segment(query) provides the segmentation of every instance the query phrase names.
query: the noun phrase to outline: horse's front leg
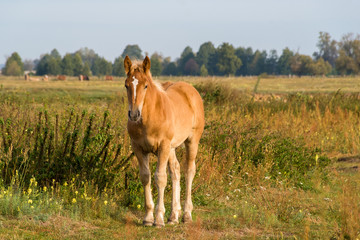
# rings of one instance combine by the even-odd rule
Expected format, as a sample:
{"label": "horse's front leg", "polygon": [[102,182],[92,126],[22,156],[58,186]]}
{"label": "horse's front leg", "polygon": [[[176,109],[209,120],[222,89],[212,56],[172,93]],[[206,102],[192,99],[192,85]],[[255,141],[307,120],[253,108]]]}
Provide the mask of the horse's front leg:
{"label": "horse's front leg", "polygon": [[157,186],[158,192],[158,199],[156,208],[155,219],[155,226],[160,227],[165,225],[164,222],[164,215],[165,211],[164,202],[164,190],[166,186],[167,182],[167,175],[166,170],[170,152],[170,143],[168,142],[162,142],[160,145],[158,152],[158,157],[157,168],[155,174],[155,181]]}
{"label": "horse's front leg", "polygon": [[148,154],[144,154],[141,150],[133,147],[135,153],[137,157],[139,164],[139,173],[142,184],[144,189],[145,199],[145,204],[146,214],[143,220],[143,224],[146,226],[152,226],[154,222],[154,218],[153,214],[154,210],[154,203],[152,198],[151,187],[151,173],[149,167],[149,156]]}

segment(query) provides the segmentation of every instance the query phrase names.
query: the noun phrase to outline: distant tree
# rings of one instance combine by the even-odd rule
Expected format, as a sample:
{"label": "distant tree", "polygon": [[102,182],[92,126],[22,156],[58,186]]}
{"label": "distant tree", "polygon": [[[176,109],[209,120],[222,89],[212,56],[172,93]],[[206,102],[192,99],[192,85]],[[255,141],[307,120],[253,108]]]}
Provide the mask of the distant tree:
{"label": "distant tree", "polygon": [[21,76],[23,74],[23,70],[22,72],[21,68],[16,61],[12,61],[8,63],[4,69],[3,74],[9,76]]}
{"label": "distant tree", "polygon": [[329,74],[332,70],[332,68],[331,64],[327,61],[326,62],[323,58],[319,58],[316,62],[314,62],[313,74],[316,75],[325,75]]}
{"label": "distant tree", "polygon": [[185,65],[189,60],[189,59],[193,58],[193,59],[195,58],[195,54],[193,52],[192,48],[188,46],[183,50],[183,51],[181,55],[179,60],[178,61],[178,70],[180,74],[185,74],[185,69],[184,71]]}
{"label": "distant tree", "polygon": [[56,48],[54,49],[50,52],[50,56],[51,56],[60,61],[61,60],[61,56],[57,49]]}
{"label": "distant tree", "polygon": [[120,55],[119,57],[115,59],[113,66],[113,74],[114,76],[118,76],[122,77],[125,76],[124,64],[124,60]]}
{"label": "distant tree", "polygon": [[89,62],[85,62],[83,67],[82,72],[81,74],[84,75],[88,76],[92,76],[92,74]]}
{"label": "distant tree", "polygon": [[344,35],[339,43],[339,56],[337,60],[336,61],[336,70],[342,74],[358,74],[360,71],[360,35],[357,35],[355,38],[353,34],[348,34]]}
{"label": "distant tree", "polygon": [[208,76],[208,71],[206,67],[205,68],[205,64],[203,64],[200,68],[200,76]]}
{"label": "distant tree", "polygon": [[256,50],[252,58],[252,60],[248,66],[248,70],[250,75],[258,75],[264,72],[266,72],[265,66],[265,62],[267,57],[267,55],[266,51],[259,52],[261,51],[257,50]]}
{"label": "distant tree", "polygon": [[57,75],[61,73],[62,73],[61,63],[61,59],[62,58],[58,59],[49,54],[44,54],[46,55],[43,55],[36,66],[36,74],[39,75],[43,75],[47,74],[52,75]]}
{"label": "distant tree", "polygon": [[278,67],[277,69],[278,58],[277,51],[275,50],[270,50],[270,53],[268,57],[266,58],[265,63],[265,72],[269,74],[278,74]]}
{"label": "distant tree", "polygon": [[48,74],[48,64],[49,58],[50,58],[52,57],[48,54],[46,54],[42,56],[39,61],[37,65],[36,66],[36,73],[37,75],[41,75]]}
{"label": "distant tree", "polygon": [[219,46],[217,51],[218,57],[218,61],[216,65],[219,73],[222,75],[234,75],[236,71],[240,68],[242,64],[241,59],[236,56],[234,47],[230,44],[226,43],[223,43],[223,44]]}
{"label": "distant tree", "polygon": [[184,70],[184,74],[187,75],[198,75],[199,73],[199,66],[194,59],[195,58],[191,58],[185,63]]}
{"label": "distant tree", "polygon": [[278,61],[278,73],[283,75],[287,75],[292,73],[291,68],[291,60],[294,55],[294,54],[290,49],[286,47],[287,48],[283,49],[282,54],[279,58]]}
{"label": "distant tree", "polygon": [[174,62],[170,62],[163,70],[162,74],[168,76],[177,76],[178,74],[178,68]]}
{"label": "distant tree", "polygon": [[17,52],[14,52],[7,60],[5,64],[5,66],[2,70],[2,72],[4,75],[13,76],[19,76],[24,74],[24,66],[22,61],[21,58]]}
{"label": "distant tree", "polygon": [[93,65],[92,71],[93,75],[99,76],[110,75],[112,74],[112,63],[107,61],[105,58],[99,58],[101,57],[97,58],[96,59]]}
{"label": "distant tree", "polygon": [[104,75],[111,75],[112,73],[112,63],[107,61],[104,59],[105,60],[104,63]]}
{"label": "distant tree", "polygon": [[314,69],[315,67],[312,59],[310,56],[304,55],[297,53],[292,57],[290,61],[290,65],[292,73],[293,73],[300,76],[303,75],[313,75],[314,73]]}
{"label": "distant tree", "polygon": [[160,55],[161,54],[155,53],[151,56],[150,61],[151,59],[151,72],[153,76],[160,76],[162,72],[162,56]]}
{"label": "distant tree", "polygon": [[99,55],[95,53],[95,51],[91,49],[85,48],[81,48],[74,54],[79,53],[82,59],[83,63],[89,62],[88,63],[91,69],[93,65],[95,61],[95,60],[99,58]]}
{"label": "distant tree", "polygon": [[72,60],[73,66],[74,77],[75,76],[80,76],[78,75],[83,74],[83,70],[84,66],[80,53],[75,53],[73,56],[73,62]]}
{"label": "distant tree", "polygon": [[136,45],[127,45],[124,50],[122,54],[121,55],[122,58],[124,58],[128,55],[131,59],[143,59],[142,51],[139,46],[135,44]]}
{"label": "distant tree", "polygon": [[208,68],[207,66],[208,74],[211,75],[220,75],[217,64],[218,64],[219,59],[218,48],[217,48],[215,52],[209,56],[208,63]]}
{"label": "distant tree", "polygon": [[68,53],[63,58],[61,64],[62,69],[62,73],[65,75],[72,76],[74,75],[74,68],[73,59],[72,55]]}
{"label": "distant tree", "polygon": [[334,66],[335,68],[335,63],[338,56],[337,43],[335,40],[331,40],[331,36],[326,32],[320,32],[319,35],[319,40],[317,44],[319,51],[314,53],[313,55],[316,60],[323,58],[323,60],[329,62],[333,68]]}
{"label": "distant tree", "polygon": [[251,47],[247,48],[244,48],[240,47],[235,50],[235,55],[239,58],[240,58],[242,62],[242,66],[237,70],[236,75],[250,75],[249,65],[250,65],[253,60],[254,55],[253,51]]}
{"label": "distant tree", "polygon": [[336,70],[342,75],[357,74],[359,71],[359,67],[355,60],[355,59],[350,56],[348,56],[344,50],[340,50],[339,52],[339,56],[336,61]]}
{"label": "distant tree", "polygon": [[200,66],[204,65],[207,69],[208,65],[209,57],[213,54],[215,53],[216,49],[212,43],[210,42],[205,42],[199,47],[199,51],[197,52],[196,57],[195,59],[199,66]]}
{"label": "distant tree", "polygon": [[164,59],[163,57],[162,66],[162,71],[161,75],[164,75],[164,71],[166,67],[167,69],[167,67],[171,62],[171,58],[169,57],[165,57]]}
{"label": "distant tree", "polygon": [[61,74],[62,71],[61,66],[61,60],[59,60],[49,55],[46,61],[48,61],[45,63],[46,65],[45,71],[41,74],[39,75],[49,74],[50,75],[56,75]]}

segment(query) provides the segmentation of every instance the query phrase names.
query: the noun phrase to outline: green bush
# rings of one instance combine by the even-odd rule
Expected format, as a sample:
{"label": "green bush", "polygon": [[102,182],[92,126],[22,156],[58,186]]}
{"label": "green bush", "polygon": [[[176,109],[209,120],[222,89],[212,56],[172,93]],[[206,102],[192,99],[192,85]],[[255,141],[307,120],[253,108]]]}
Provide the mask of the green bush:
{"label": "green bush", "polygon": [[[36,176],[37,181],[42,185],[46,185],[51,181],[61,182],[66,181],[75,177],[80,181],[86,181],[91,182],[96,185],[101,189],[105,187],[114,185],[116,177],[122,174],[129,161],[129,159],[122,149],[124,138],[116,135],[109,118],[109,112],[106,110],[101,118],[93,114],[89,114],[85,111],[77,113],[71,108],[67,117],[58,115],[53,116],[46,111],[40,111],[36,122],[31,122],[25,121],[22,126],[17,121],[13,121],[9,118],[5,120],[0,119],[0,133],[2,137],[2,147],[0,158],[2,178],[6,184],[10,183],[15,171],[18,171],[22,182],[27,183],[32,176]],[[15,137],[12,135],[18,135],[21,137]]]}

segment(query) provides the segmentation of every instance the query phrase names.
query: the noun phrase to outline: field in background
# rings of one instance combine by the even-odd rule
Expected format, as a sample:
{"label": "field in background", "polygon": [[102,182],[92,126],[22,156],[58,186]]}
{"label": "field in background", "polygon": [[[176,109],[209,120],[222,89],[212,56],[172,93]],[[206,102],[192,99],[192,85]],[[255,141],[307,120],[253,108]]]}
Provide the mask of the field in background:
{"label": "field in background", "polygon": [[[360,237],[360,177],[358,171],[360,163],[360,107],[359,103],[360,81],[359,77],[337,78],[263,78],[258,82],[257,77],[238,78],[160,77],[160,81],[184,81],[192,83],[199,91],[204,100],[206,120],[206,127],[201,143],[197,160],[197,174],[194,181],[194,223],[188,226],[182,224],[159,229],[142,227],[143,207],[143,191],[138,177],[136,160],[131,157],[131,150],[126,132],[126,115],[127,107],[123,77],[112,81],[100,81],[80,82],[74,77],[67,81],[27,82],[19,78],[0,77],[0,165],[2,180],[0,187],[0,238],[61,239],[108,238],[211,239],[266,238],[275,239],[355,239]],[[167,215],[170,208],[171,187],[169,183],[166,192],[166,205]],[[63,172],[71,168],[66,177],[55,169],[64,166]],[[180,161],[184,158],[184,149],[178,149],[177,154]],[[92,171],[84,170],[80,166],[88,166]],[[252,94],[257,83],[257,93]],[[45,167],[46,172],[38,170]],[[57,165],[51,159],[61,163]],[[152,165],[154,173],[155,161]]]}
{"label": "field in background", "polygon": [[[264,78],[261,78],[259,86],[257,90],[264,93],[280,93],[303,92],[335,92],[339,90],[343,92],[360,92],[360,77],[353,77],[349,76],[345,77],[333,77],[329,78],[325,77],[278,77],[268,76]],[[59,81],[50,77],[50,82],[27,82],[23,81],[23,77],[8,77],[0,76],[0,84],[2,84],[4,88],[18,88],[25,87],[29,90],[42,88],[47,89],[53,89],[60,88],[66,90],[77,90],[85,86],[91,90],[111,91],[109,93],[120,90],[113,86],[118,86],[118,82],[120,82],[120,87],[123,87],[123,82],[126,78],[114,77],[114,81],[105,81],[97,77],[92,77],[90,83],[86,81],[80,82],[77,77],[68,77],[68,81]],[[184,81],[192,83],[211,80],[212,81],[217,81],[236,89],[243,91],[253,91],[254,88],[258,79],[256,76],[252,77],[162,77],[153,78],[162,81]],[[20,80],[18,81],[11,81],[13,80]]]}

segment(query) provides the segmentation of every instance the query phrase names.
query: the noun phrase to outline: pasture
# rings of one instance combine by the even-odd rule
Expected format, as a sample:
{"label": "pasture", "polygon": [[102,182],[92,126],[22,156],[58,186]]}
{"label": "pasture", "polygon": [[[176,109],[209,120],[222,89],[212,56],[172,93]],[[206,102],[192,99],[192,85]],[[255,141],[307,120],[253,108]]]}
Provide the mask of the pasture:
{"label": "pasture", "polygon": [[[237,78],[233,77],[200,78],[194,77],[160,77],[158,81],[185,81],[191,83],[203,97],[205,109],[205,128],[200,144],[196,164],[197,170],[193,185],[193,223],[157,228],[142,226],[144,194],[138,174],[137,162],[132,153],[126,128],[128,106],[123,78],[116,78],[112,81],[93,80],[81,82],[71,77],[67,81],[27,82],[20,78],[0,77],[0,239],[239,239],[356,239],[360,237],[360,177],[359,173],[360,157],[360,77],[332,78],[263,78],[258,81],[256,77]],[[166,219],[169,214],[171,185],[169,180],[165,192]],[[179,149],[177,156],[183,169],[184,149]],[[181,200],[183,205],[184,193],[184,177],[181,171]],[[154,157],[151,162],[152,175],[156,165]],[[152,189],[155,198],[157,193],[154,185]]]}

